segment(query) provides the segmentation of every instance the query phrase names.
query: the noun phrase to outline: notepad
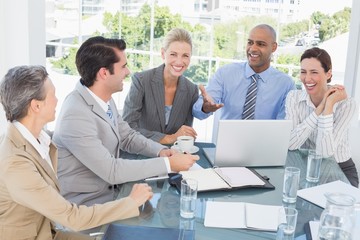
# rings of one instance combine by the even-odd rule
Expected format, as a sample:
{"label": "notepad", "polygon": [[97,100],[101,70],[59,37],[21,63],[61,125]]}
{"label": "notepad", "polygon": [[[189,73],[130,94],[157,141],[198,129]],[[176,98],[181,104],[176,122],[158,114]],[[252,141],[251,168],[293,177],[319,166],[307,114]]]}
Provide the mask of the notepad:
{"label": "notepad", "polygon": [[257,230],[268,231],[276,231],[278,224],[278,214],[280,206],[268,205],[264,205],[241,202],[215,202],[207,201],[206,208],[204,224],[206,227],[229,228],[237,228]]}
{"label": "notepad", "polygon": [[250,169],[245,167],[225,167],[221,168],[210,168],[198,170],[190,171],[184,171],[180,172],[184,180],[190,178],[198,180],[198,192],[216,190],[229,190],[233,189],[253,187],[264,188],[274,188],[274,186],[272,185],[258,173],[254,169]]}

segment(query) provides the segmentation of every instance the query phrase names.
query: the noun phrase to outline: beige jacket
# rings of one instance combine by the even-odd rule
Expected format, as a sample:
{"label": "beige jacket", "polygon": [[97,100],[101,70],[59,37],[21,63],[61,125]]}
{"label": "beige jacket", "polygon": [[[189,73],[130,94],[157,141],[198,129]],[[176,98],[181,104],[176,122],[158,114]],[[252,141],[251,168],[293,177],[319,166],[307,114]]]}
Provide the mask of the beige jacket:
{"label": "beige jacket", "polygon": [[[9,123],[8,130],[0,144],[0,240],[32,239],[41,240],[47,240],[52,239],[51,229],[53,221],[76,231],[92,228],[101,225],[117,220],[137,216],[139,215],[138,207],[133,200],[128,197],[101,205],[96,205],[89,207],[72,204],[63,198],[59,193],[58,181],[54,172],[48,164],[38,153],[35,149],[20,133],[13,124]],[[57,168],[57,148],[51,143],[50,150],[50,154],[55,172]]]}

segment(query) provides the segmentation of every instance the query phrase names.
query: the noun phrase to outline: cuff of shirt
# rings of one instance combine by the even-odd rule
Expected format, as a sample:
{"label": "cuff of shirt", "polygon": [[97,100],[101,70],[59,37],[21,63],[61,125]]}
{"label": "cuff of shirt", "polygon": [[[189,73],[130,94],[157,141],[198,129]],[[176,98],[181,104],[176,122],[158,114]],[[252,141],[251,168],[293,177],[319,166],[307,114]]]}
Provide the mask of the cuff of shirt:
{"label": "cuff of shirt", "polygon": [[330,115],[320,115],[319,118],[318,125],[319,129],[324,130],[328,129],[332,129],[333,125],[333,114],[328,114]]}
{"label": "cuff of shirt", "polygon": [[206,113],[202,111],[203,101],[199,101],[199,99],[193,106],[192,112],[193,116],[199,119],[200,120],[201,120],[208,118],[211,114],[212,116],[213,112],[207,113]]}
{"label": "cuff of shirt", "polygon": [[309,117],[305,119],[306,123],[313,129],[315,129],[316,128],[318,124],[318,119],[319,117],[315,112],[314,110],[309,116]]}
{"label": "cuff of shirt", "polygon": [[168,173],[172,173],[171,172],[170,162],[168,157],[164,157],[164,160],[167,170]]}

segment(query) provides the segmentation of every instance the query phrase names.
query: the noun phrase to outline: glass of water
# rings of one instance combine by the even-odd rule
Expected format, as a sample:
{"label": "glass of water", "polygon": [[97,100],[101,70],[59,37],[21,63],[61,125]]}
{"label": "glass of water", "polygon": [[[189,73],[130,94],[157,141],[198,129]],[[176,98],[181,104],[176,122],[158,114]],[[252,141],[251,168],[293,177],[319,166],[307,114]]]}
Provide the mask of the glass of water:
{"label": "glass of water", "polygon": [[278,216],[278,224],[277,235],[276,240],[290,240],[294,239],[295,231],[296,228],[298,211],[294,208],[290,207],[282,207],[279,209]]}
{"label": "glass of water", "polygon": [[309,150],[308,156],[307,163],[306,180],[309,182],[319,182],[321,164],[322,162],[322,156],[315,151],[317,150]]}
{"label": "glass of water", "polygon": [[196,180],[194,179],[183,179],[181,182],[181,187],[180,208],[180,213],[181,217],[186,218],[194,218],[195,216],[196,205],[197,193],[198,184]]}
{"label": "glass of water", "polygon": [[299,187],[300,173],[300,169],[295,167],[286,167],[285,169],[283,183],[283,202],[288,203],[294,203],[296,202],[298,187]]}

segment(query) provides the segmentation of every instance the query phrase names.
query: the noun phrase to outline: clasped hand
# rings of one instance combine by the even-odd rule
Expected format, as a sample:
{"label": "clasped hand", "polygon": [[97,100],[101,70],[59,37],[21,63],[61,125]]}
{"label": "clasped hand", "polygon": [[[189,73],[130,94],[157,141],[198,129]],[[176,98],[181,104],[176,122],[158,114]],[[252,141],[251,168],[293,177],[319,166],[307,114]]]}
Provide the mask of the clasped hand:
{"label": "clasped hand", "polygon": [[333,114],[333,108],[334,104],[343,100],[347,99],[347,94],[345,89],[344,86],[336,84],[337,85],[330,86],[326,92],[325,93],[322,101],[319,105],[316,110],[316,111],[319,116],[322,112],[323,115]]}

